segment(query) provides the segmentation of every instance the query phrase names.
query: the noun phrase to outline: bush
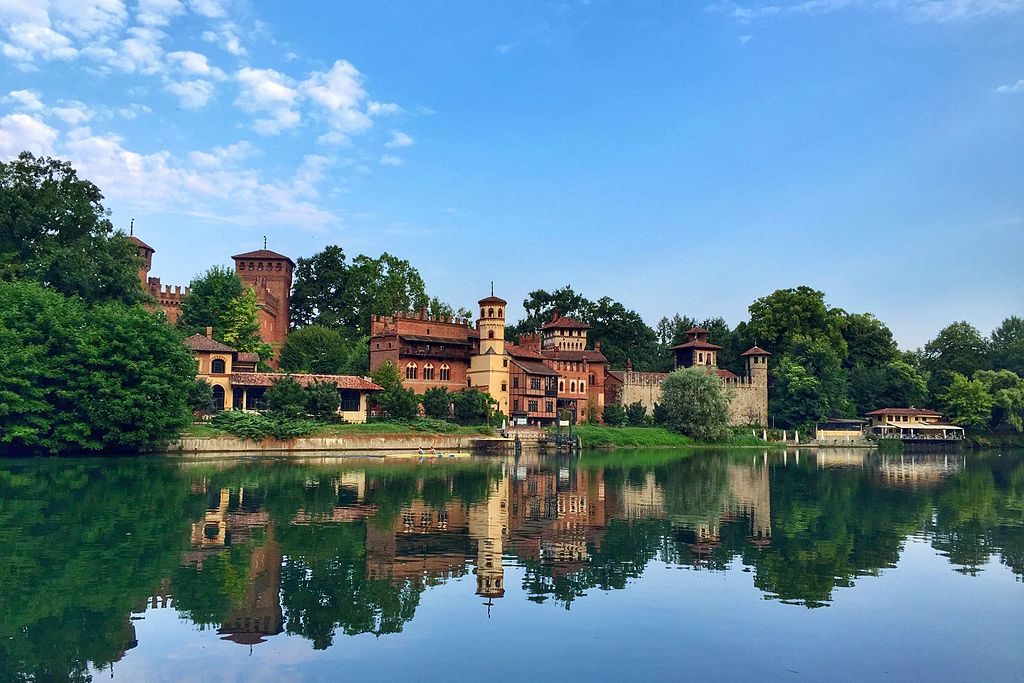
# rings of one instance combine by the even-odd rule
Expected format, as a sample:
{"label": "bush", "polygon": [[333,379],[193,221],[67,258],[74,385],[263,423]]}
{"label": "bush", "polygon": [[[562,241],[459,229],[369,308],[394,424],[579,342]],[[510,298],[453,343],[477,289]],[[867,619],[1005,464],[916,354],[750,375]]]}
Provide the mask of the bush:
{"label": "bush", "polygon": [[440,387],[434,387],[427,390],[423,396],[422,403],[425,415],[429,418],[440,419],[446,419],[451,416],[452,400],[450,395],[447,389]]}
{"label": "bush", "polygon": [[197,413],[207,415],[213,412],[214,406],[212,387],[209,383],[202,379],[197,378],[189,390],[188,403],[193,413]]}
{"label": "bush", "polygon": [[466,389],[451,395],[454,406],[454,417],[459,424],[470,425],[487,424],[491,400],[489,395],[476,389]]}
{"label": "bush", "polygon": [[378,394],[377,402],[389,420],[410,420],[417,416],[419,405],[419,397],[414,391],[397,386]]}
{"label": "bush", "polygon": [[237,411],[226,411],[214,415],[211,419],[211,425],[235,436],[255,441],[261,441],[269,437],[285,440],[305,436],[312,433],[321,425],[314,420],[290,418],[281,416],[269,416],[256,413],[248,413]]}
{"label": "bush", "polygon": [[641,402],[637,401],[629,405],[625,411],[627,423],[631,426],[639,427],[644,426],[648,423],[647,416],[647,409]]}
{"label": "bush", "polygon": [[619,404],[616,403],[604,406],[602,417],[605,425],[616,427],[623,426],[627,420],[626,410]]}
{"label": "bush", "polygon": [[330,382],[313,382],[305,388],[306,400],[306,411],[312,418],[324,421],[333,421],[337,419],[337,414],[340,404],[340,400],[337,386]]}
{"label": "bush", "polygon": [[655,403],[653,414],[653,420],[655,425],[665,425],[669,419],[668,409],[662,403]]}
{"label": "bush", "polygon": [[265,392],[265,400],[268,410],[275,415],[290,418],[298,418],[305,415],[307,407],[307,393],[299,383],[291,375],[285,375],[275,381]]}
{"label": "bush", "polygon": [[722,441],[729,437],[729,416],[728,399],[723,390],[722,384],[718,377],[701,368],[694,367],[676,371],[668,375],[663,384],[662,398],[669,416],[668,427],[672,430],[703,441]]}

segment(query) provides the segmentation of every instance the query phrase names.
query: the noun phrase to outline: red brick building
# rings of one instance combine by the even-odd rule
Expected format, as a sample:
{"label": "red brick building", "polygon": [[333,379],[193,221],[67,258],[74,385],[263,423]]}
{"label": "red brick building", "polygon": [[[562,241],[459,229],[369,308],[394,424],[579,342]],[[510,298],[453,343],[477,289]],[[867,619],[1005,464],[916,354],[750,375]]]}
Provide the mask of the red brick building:
{"label": "red brick building", "polygon": [[479,352],[479,334],[469,321],[447,317],[439,318],[431,316],[425,311],[417,313],[410,312],[388,316],[372,316],[371,321],[370,352],[370,368],[372,372],[389,359],[395,365],[403,377],[404,386],[420,394],[433,387],[442,387],[454,392],[466,388],[471,356]]}

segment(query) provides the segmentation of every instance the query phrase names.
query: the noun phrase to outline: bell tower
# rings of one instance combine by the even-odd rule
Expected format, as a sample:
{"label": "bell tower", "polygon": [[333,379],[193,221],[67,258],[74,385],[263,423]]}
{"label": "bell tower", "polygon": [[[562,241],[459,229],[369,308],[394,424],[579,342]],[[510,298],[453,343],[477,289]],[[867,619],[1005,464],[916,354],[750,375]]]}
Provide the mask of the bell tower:
{"label": "bell tower", "polygon": [[505,416],[509,414],[509,394],[508,390],[509,378],[509,361],[505,349],[505,309],[508,302],[494,295],[492,286],[492,295],[478,301],[480,316],[477,323],[480,340],[479,353],[471,357],[468,375],[471,386],[486,392],[497,401],[499,408]]}
{"label": "bell tower", "polygon": [[260,308],[260,334],[263,341],[272,345],[276,354],[284,344],[288,334],[290,318],[290,295],[293,271],[295,263],[288,257],[265,248],[232,256],[235,263],[236,271],[245,286],[255,289]]}

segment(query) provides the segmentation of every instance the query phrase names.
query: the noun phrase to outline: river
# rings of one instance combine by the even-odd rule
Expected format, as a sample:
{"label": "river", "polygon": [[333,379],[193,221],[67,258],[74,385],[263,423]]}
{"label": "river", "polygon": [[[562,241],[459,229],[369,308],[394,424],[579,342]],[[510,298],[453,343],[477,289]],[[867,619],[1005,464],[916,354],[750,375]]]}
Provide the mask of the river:
{"label": "river", "polygon": [[1020,680],[1024,667],[1024,452],[884,455],[865,451],[667,451],[645,450],[549,457],[395,460],[368,457],[242,458],[49,459],[0,462],[0,680],[199,681],[529,679],[892,680]]}

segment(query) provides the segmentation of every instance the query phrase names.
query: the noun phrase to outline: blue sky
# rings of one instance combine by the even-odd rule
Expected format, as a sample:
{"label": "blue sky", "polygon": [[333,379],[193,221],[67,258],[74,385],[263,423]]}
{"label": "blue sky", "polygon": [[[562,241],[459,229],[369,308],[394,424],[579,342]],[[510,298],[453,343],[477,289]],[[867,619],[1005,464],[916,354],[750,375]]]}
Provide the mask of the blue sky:
{"label": "blue sky", "polygon": [[247,0],[0,0],[0,157],[25,149],[66,158],[101,187],[119,228],[134,218],[138,234],[157,249],[153,274],[184,285],[195,273],[263,243],[295,258],[337,242],[350,254],[392,252],[419,267],[432,295],[468,308],[494,284],[516,317],[527,291],[570,284],[590,298],[608,295],[641,312],[652,326],[662,315],[723,316],[734,325],[752,300],[775,289],[806,284],[826,291],[831,305],[875,313],[890,325],[902,347],[918,347],[953,319],[967,319],[987,333],[1004,317],[1024,311],[1024,0],[719,0],[667,2],[260,2]]}

